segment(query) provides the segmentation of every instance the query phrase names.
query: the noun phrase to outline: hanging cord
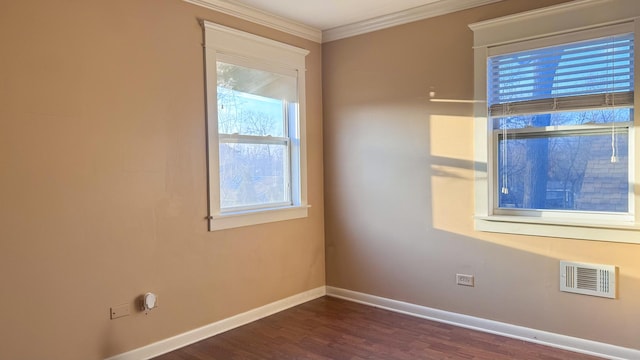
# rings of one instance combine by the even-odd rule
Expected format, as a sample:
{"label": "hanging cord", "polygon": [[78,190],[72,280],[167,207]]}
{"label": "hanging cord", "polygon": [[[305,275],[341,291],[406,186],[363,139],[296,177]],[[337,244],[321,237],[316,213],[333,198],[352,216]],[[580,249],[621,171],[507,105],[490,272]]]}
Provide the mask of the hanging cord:
{"label": "hanging cord", "polygon": [[617,141],[615,131],[616,133],[616,129],[615,102],[615,42],[615,37],[612,37],[611,44],[612,42],[612,48],[611,77],[611,106],[613,119],[612,120],[611,144],[612,150],[612,155],[610,161],[612,163],[618,163],[618,158],[617,154],[618,152]]}
{"label": "hanging cord", "polygon": [[509,107],[508,104],[503,104],[503,116],[504,116],[501,120],[502,135],[503,139],[502,154],[502,160],[503,164],[502,169],[502,184],[501,193],[506,195],[509,194],[508,181],[508,172],[507,174],[508,166],[507,147],[508,143],[507,122],[507,115],[509,111]]}
{"label": "hanging cord", "polygon": [[616,133],[615,120],[615,95],[612,94],[612,102],[613,114],[614,118],[612,124],[611,142],[612,150],[611,163],[617,163],[618,161],[618,155],[617,157],[618,150],[617,141],[615,131]]}

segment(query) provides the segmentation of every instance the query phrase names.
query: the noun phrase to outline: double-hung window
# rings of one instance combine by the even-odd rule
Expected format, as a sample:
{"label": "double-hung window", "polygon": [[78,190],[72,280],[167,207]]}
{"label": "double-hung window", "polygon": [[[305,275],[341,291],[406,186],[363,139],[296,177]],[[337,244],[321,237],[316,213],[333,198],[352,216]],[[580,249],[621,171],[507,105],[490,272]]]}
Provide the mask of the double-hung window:
{"label": "double-hung window", "polygon": [[208,121],[210,230],[216,230],[303,217],[307,215],[304,154],[304,65],[306,50],[204,21],[207,82],[207,109]]}
{"label": "double-hung window", "polygon": [[[633,202],[633,189],[629,173],[629,131],[633,117],[633,33],[623,33],[599,38],[490,56],[488,60],[488,112],[491,123],[495,159],[494,175],[495,183],[495,214],[526,215],[547,214],[558,216],[607,217],[627,219]],[[492,52],[500,53],[503,48],[495,48]]]}
{"label": "double-hung window", "polygon": [[[634,40],[638,21],[627,20],[617,23],[578,29],[509,40],[502,35],[495,35],[499,42],[476,47],[476,81],[476,92],[484,101],[476,103],[476,167],[478,175],[476,182],[476,228],[480,230],[522,234],[633,242],[638,235],[636,182],[638,178],[634,131],[635,61]],[[483,24],[470,26],[483,37],[498,30],[495,22],[487,27],[495,27],[489,32]],[[544,22],[544,16],[554,16],[554,12],[534,12],[530,22]],[[571,8],[565,5],[555,15],[560,17]],[[514,22],[505,21],[504,27],[514,26]]]}

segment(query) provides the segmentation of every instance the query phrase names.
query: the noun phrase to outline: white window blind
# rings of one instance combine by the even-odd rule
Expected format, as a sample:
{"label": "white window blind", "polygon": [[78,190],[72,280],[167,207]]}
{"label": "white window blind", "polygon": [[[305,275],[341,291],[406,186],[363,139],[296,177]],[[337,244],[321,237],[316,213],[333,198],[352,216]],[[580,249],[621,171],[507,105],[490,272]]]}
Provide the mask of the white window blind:
{"label": "white window blind", "polygon": [[606,107],[633,107],[634,77],[633,73],[634,51],[633,34],[623,34],[591,40],[496,56],[488,58],[488,92],[489,116],[496,117],[523,114],[549,113],[558,111],[583,110]]}

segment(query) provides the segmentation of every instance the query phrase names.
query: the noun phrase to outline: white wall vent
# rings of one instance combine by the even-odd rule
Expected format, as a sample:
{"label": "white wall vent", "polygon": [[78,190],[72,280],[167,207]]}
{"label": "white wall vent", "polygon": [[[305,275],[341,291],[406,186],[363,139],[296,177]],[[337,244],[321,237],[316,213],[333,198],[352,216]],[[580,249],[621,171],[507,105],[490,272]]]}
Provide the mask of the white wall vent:
{"label": "white wall vent", "polygon": [[565,261],[560,261],[560,291],[610,298],[616,298],[617,268],[612,265],[589,264]]}

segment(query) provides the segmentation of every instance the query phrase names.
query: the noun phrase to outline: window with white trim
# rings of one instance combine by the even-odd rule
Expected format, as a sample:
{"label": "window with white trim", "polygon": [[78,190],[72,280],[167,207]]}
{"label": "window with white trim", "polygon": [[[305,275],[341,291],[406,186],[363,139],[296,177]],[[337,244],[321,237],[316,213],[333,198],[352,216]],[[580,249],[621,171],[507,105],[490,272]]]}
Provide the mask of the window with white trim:
{"label": "window with white trim", "polygon": [[304,128],[304,67],[306,50],[208,22],[203,22],[205,34],[206,82],[207,94],[210,231],[303,217],[307,216]]}
{"label": "window with white trim", "polygon": [[639,234],[637,181],[639,160],[634,151],[636,145],[634,105],[636,98],[634,42],[639,20],[627,20],[624,7],[628,2],[619,3],[621,8],[607,12],[612,18],[606,25],[589,24],[586,16],[581,27],[573,23],[564,27],[560,19],[601,12],[603,3],[582,0],[581,4],[564,4],[556,7],[470,25],[474,32],[476,73],[475,83],[476,101],[475,113],[476,165],[476,229],[483,231],[609,241],[640,242]]}

